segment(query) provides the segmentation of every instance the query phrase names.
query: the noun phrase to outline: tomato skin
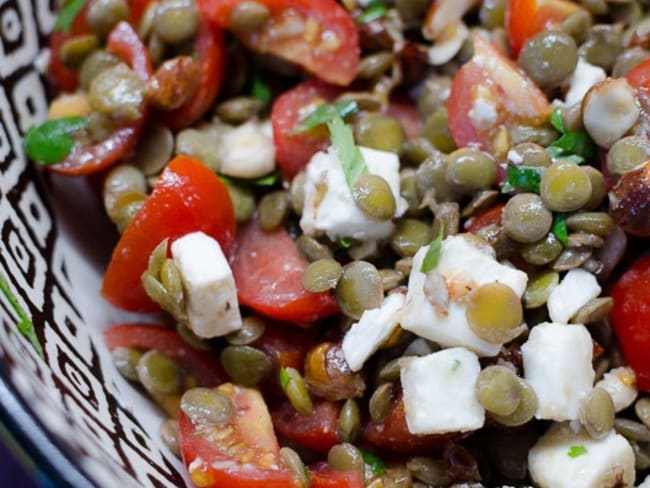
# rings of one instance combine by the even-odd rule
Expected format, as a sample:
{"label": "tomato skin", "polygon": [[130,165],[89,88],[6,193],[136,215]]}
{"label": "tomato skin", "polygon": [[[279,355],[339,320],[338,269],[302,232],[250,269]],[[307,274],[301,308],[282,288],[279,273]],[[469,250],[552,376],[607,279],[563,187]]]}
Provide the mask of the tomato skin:
{"label": "tomato skin", "polygon": [[465,231],[472,233],[476,233],[482,228],[490,225],[501,224],[503,211],[505,204],[497,204],[478,215],[471,218],[465,223]]}
{"label": "tomato skin", "polygon": [[[273,54],[281,58],[299,65],[309,72],[330,83],[346,85],[353,81],[359,69],[360,57],[359,39],[355,23],[350,14],[335,0],[260,0],[270,11],[271,18],[256,32],[238,32],[234,33],[244,45],[259,52]],[[240,0],[198,0],[199,8],[206,16],[222,28],[227,29],[233,7],[238,4]],[[303,27],[298,34],[278,35],[284,25],[301,21]],[[303,31],[314,28],[315,35],[309,41]],[[322,36],[326,31],[329,36]]]}
{"label": "tomato skin", "polygon": [[356,471],[341,471],[335,470],[324,463],[318,463],[308,468],[312,488],[363,488],[364,485]]}
{"label": "tomato skin", "polygon": [[633,88],[637,89],[650,89],[650,60],[645,60],[638,65],[631,69],[626,75],[627,81]]}
{"label": "tomato skin", "polygon": [[624,356],[628,364],[635,371],[638,388],[645,391],[650,391],[650,356],[648,352],[650,348],[650,255],[646,255],[637,260],[619,279],[612,288],[610,294],[614,301],[614,305],[610,314],[610,322],[622,348]]}
{"label": "tomato skin", "polygon": [[287,401],[272,413],[272,421],[277,433],[301,447],[313,450],[326,455],[331,447],[339,443],[337,435],[337,426],[340,406],[334,402],[322,401],[314,405],[314,409],[310,414],[304,415],[297,412]]}
{"label": "tomato skin", "polygon": [[299,122],[302,109],[317,101],[332,101],[343,91],[339,88],[328,85],[316,79],[310,79],[283,93],[274,103],[271,112],[271,119],[273,130],[273,137],[276,150],[276,159],[286,179],[290,181],[304,168],[310,159],[315,153],[328,147],[330,142],[326,130],[315,130],[304,133],[290,134]]}
{"label": "tomato skin", "polygon": [[159,351],[177,361],[191,372],[197,379],[200,385],[207,386],[216,386],[228,381],[228,377],[215,354],[193,348],[175,331],[165,326],[145,323],[125,323],[112,326],[104,331],[103,335],[106,346],[111,350],[120,347],[134,348],[147,350],[152,349]]}
{"label": "tomato skin", "polygon": [[160,112],[158,115],[169,128],[176,132],[189,126],[201,118],[212,105],[216,98],[222,84],[225,60],[225,44],[223,32],[219,29],[211,25],[207,19],[202,19],[195,42],[195,52],[201,71],[199,86],[190,100],[177,109],[167,112]]}
{"label": "tomato skin", "polygon": [[[216,389],[232,399],[235,409],[233,419],[225,425],[194,425],[188,416],[181,410],[179,417],[179,441],[183,459],[189,469],[190,477],[196,485],[205,488],[290,488],[295,486],[291,472],[282,466],[279,457],[279,447],[273,431],[269,414],[263,399],[258,391],[227,383]],[[218,440],[210,439],[211,434],[225,432],[230,431]]]}
{"label": "tomato skin", "polygon": [[[126,155],[135,145],[146,118],[146,107],[144,107],[142,116],[138,119],[114,130],[107,139],[91,146],[87,146],[77,143],[67,157],[59,163],[46,166],[48,170],[58,173],[73,176],[82,176],[103,171],[116,163]],[[107,50],[126,61],[139,77],[144,81],[148,80],[152,72],[152,68],[148,52],[132,27],[127,22],[120,22],[109,35],[107,46]]]}
{"label": "tomato skin", "polygon": [[127,310],[141,312],[151,312],[159,310],[159,306],[148,297],[141,284],[141,275],[146,270],[150,253],[165,238],[173,240],[193,231],[202,231],[218,240],[227,256],[234,242],[235,230],[235,220],[232,204],[226,187],[212,171],[199,161],[185,156],[176,156],[163,172],[154,189],[123,234],[114,251],[103,281],[102,292],[105,298],[114,305]]}
{"label": "tomato skin", "polygon": [[266,233],[259,228],[258,223],[254,221],[241,228],[238,234],[236,251],[231,261],[231,265],[238,291],[239,304],[249,307],[268,317],[302,326],[307,326],[314,321],[338,312],[338,307],[333,296],[326,292],[320,293],[312,293],[305,290],[302,284],[302,276],[309,263],[300,253],[295,243],[284,229],[280,229]]}

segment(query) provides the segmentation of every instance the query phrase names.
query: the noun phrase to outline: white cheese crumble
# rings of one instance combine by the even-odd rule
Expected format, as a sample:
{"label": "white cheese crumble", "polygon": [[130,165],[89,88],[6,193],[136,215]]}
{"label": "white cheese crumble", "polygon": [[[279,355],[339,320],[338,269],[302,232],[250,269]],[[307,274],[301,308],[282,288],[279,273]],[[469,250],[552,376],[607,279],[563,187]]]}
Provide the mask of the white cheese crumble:
{"label": "white cheese crumble", "polygon": [[535,416],[540,419],[550,419],[560,421],[577,419],[582,404],[592,390],[595,375],[592,365],[593,343],[590,334],[582,324],[570,325],[554,323],[542,323],[532,328],[528,338],[521,348],[525,378],[533,388],[538,398],[539,405]]}
{"label": "white cheese crumble", "polygon": [[[315,154],[306,167],[306,178],[304,187],[305,201],[300,226],[305,234],[312,236],[325,233],[332,241],[342,238],[352,238],[360,240],[379,240],[389,237],[395,228],[392,221],[378,221],[367,216],[356,206],[349,187],[346,181],[342,166],[334,148],[330,147],[327,151],[322,151]],[[396,154],[389,152],[360,147],[361,152],[370,173],[380,176],[388,183],[396,202],[396,209],[394,217],[400,217],[406,210],[409,204],[400,195],[399,160]]]}
{"label": "white cheese crumble", "polygon": [[549,296],[547,303],[550,318],[553,322],[562,323],[568,323],[571,318],[575,315],[577,311],[589,302],[600,295],[601,289],[594,275],[583,269],[577,268],[569,271],[558,285],[552,291]]}
{"label": "white cheese crumble", "polygon": [[485,411],[478,401],[475,391],[475,385],[481,369],[477,355],[464,348],[451,348],[419,358],[402,358],[401,363],[401,381],[403,389],[403,398],[407,427],[412,434],[430,434],[452,432],[465,432],[479,429],[484,425]]}
{"label": "white cheese crumble", "polygon": [[529,451],[528,460],[530,474],[535,484],[541,488],[612,488],[621,486],[628,487],[633,486],[635,477],[635,467],[634,452],[626,439],[613,431],[603,438],[598,440],[593,439],[583,429],[576,432],[566,423],[552,425],[548,430]]}
{"label": "white cheese crumble", "polygon": [[358,371],[362,368],[365,361],[386,341],[398,324],[399,319],[398,312],[404,304],[405,296],[401,293],[393,293],[385,298],[380,307],[364,311],[359,321],[353,324],[346,334],[342,342],[342,349],[347,363],[352,371]]}
{"label": "white cheese crumble", "polygon": [[471,329],[466,318],[466,307],[462,298],[473,289],[483,284],[499,282],[511,287],[520,298],[526,289],[527,279],[526,273],[501,264],[495,258],[493,248],[474,243],[471,236],[461,235],[447,237],[442,243],[439,262],[435,270],[443,276],[450,298],[447,309],[432,305],[424,290],[426,275],[420,271],[428,246],[422,247],[414,256],[412,269],[409,280],[407,296],[400,323],[403,328],[446,347],[462,346],[475,352],[480,356],[495,356],[502,345],[487,342],[478,337]]}
{"label": "white cheese crumble", "polygon": [[612,398],[616,412],[622,411],[634,403],[638,395],[638,391],[636,385],[636,376],[632,369],[628,367],[617,367],[606,373],[601,380],[597,382],[595,386],[603,389],[609,393]]}
{"label": "white cheese crumble", "polygon": [[241,328],[242,321],[238,304],[236,287],[231,269],[218,241],[202,232],[193,232],[174,241],[171,246],[171,255],[180,273],[186,300],[189,326],[198,337],[210,338],[224,335]]}
{"label": "white cheese crumble", "polygon": [[603,68],[591,64],[580,57],[573,73],[569,80],[569,88],[565,96],[565,104],[571,106],[582,101],[585,95],[589,90],[593,86],[601,81],[605,80],[607,76]]}
{"label": "white cheese crumble", "polygon": [[262,123],[251,120],[239,126],[223,132],[220,147],[220,173],[237,178],[257,178],[268,174],[275,169],[275,146],[273,140],[270,120]]}
{"label": "white cheese crumble", "polygon": [[480,130],[485,130],[494,126],[498,120],[498,111],[497,102],[490,88],[480,85],[476,85],[472,93],[473,99],[472,107],[468,114],[473,123],[474,127]]}

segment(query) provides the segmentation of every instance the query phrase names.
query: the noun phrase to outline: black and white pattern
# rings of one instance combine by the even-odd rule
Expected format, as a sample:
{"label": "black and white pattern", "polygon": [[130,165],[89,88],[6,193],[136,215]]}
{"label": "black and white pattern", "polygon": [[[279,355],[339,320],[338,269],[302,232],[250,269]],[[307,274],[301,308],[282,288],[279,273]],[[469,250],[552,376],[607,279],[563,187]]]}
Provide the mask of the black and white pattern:
{"label": "black and white pattern", "polygon": [[40,357],[31,345],[16,329],[17,315],[8,300],[0,293],[0,359],[2,379],[17,394],[56,445],[97,486],[183,486],[185,482],[177,461],[161,446],[156,433],[157,420],[146,403],[117,376],[101,344],[99,328],[108,324],[115,312],[103,307],[99,294],[99,271],[76,250],[77,242],[57,223],[38,171],[27,163],[22,148],[21,135],[32,125],[43,120],[47,113],[46,85],[38,67],[42,62],[47,35],[55,23],[54,2],[49,0],[0,0],[0,270],[21,306],[33,322],[44,351],[44,358]]}

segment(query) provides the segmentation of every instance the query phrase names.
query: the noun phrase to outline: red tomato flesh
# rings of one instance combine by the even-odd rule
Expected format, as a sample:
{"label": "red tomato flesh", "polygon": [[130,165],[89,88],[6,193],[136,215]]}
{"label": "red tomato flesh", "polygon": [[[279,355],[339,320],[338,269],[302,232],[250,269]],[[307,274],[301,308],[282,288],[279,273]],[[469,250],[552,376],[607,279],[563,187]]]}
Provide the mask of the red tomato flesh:
{"label": "red tomato flesh", "polygon": [[193,348],[175,331],[160,325],[140,323],[117,324],[105,330],[103,334],[105,343],[110,350],[120,347],[148,350],[152,349],[160,352],[175,360],[194,375],[202,386],[217,386],[227,381],[228,377],[215,354]]}
{"label": "red tomato flesh", "polygon": [[341,471],[335,470],[324,463],[318,463],[308,468],[312,488],[363,488],[364,484],[356,471]]}
{"label": "red tomato flesh", "polygon": [[193,424],[190,418],[181,410],[179,418],[179,441],[183,459],[188,468],[190,477],[195,485],[205,488],[289,488],[294,486],[291,472],[282,465],[279,456],[279,447],[274,434],[269,413],[262,397],[258,391],[226,383],[215,389],[231,399],[236,410],[232,420],[225,424]]}
{"label": "red tomato flesh", "polygon": [[637,385],[641,390],[650,391],[650,328],[650,254],[636,261],[620,278],[614,285],[610,294],[614,301],[614,305],[610,314],[610,322],[621,345],[625,359],[636,375]]}
{"label": "red tomato flesh", "polygon": [[157,311],[160,307],[148,297],[141,284],[141,275],[146,270],[151,252],[165,238],[173,240],[193,231],[202,231],[218,240],[227,256],[234,241],[235,231],[235,219],[232,205],[227,188],[212,171],[199,161],[185,156],[176,156],[163,172],[152,193],[130,223],[114,250],[103,281],[102,292],[105,298],[116,306],[130,311],[147,312]]}
{"label": "red tomato flesh", "polygon": [[328,292],[314,293],[305,290],[302,284],[302,276],[309,263],[300,253],[295,243],[283,228],[267,233],[263,232],[255,222],[250,222],[238,232],[237,246],[231,265],[238,291],[239,303],[273,319],[285,321],[304,326],[338,311],[338,307],[334,298]]}
{"label": "red tomato flesh", "polygon": [[278,434],[304,448],[310,449],[326,455],[330,448],[339,443],[336,433],[340,406],[334,402],[322,401],[314,405],[314,410],[306,415],[299,414],[289,403],[284,403],[272,413],[273,424]]}

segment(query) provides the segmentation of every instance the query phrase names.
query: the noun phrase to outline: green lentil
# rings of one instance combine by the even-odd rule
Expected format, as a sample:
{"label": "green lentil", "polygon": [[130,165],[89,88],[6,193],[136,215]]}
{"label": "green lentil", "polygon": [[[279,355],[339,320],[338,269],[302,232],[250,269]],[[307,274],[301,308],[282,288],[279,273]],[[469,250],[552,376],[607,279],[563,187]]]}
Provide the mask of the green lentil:
{"label": "green lentil", "polygon": [[182,372],[178,364],[170,358],[162,353],[154,350],[150,350],[143,354],[138,361],[136,368],[138,379],[147,391],[154,393],[173,393],[178,391],[181,385],[182,379]]}
{"label": "green lentil", "polygon": [[333,259],[327,258],[312,262],[305,270],[302,279],[302,283],[305,289],[312,292],[323,292],[335,288],[342,274],[343,270],[340,264]]}
{"label": "green lentil", "polygon": [[337,301],[343,313],[351,318],[358,319],[360,318],[364,310],[372,309],[379,307],[383,298],[383,292],[381,278],[375,266],[365,261],[353,261],[343,267],[343,273],[336,288],[336,295]]}
{"label": "green lentil", "polygon": [[231,399],[217,390],[210,388],[197,387],[188,390],[182,395],[180,408],[189,418],[193,424],[205,425],[220,424],[225,424],[229,422],[235,414],[235,407]]}
{"label": "green lentil", "polygon": [[271,369],[271,360],[263,351],[249,346],[239,346],[229,345],[222,350],[220,357],[222,366],[231,379],[236,383],[246,386],[254,386],[263,382],[269,376]]}
{"label": "green lentil", "polygon": [[406,138],[405,132],[399,120],[393,117],[379,113],[369,113],[359,117],[354,124],[355,139],[358,144],[367,147],[379,150],[392,152],[396,153],[399,152]]}

